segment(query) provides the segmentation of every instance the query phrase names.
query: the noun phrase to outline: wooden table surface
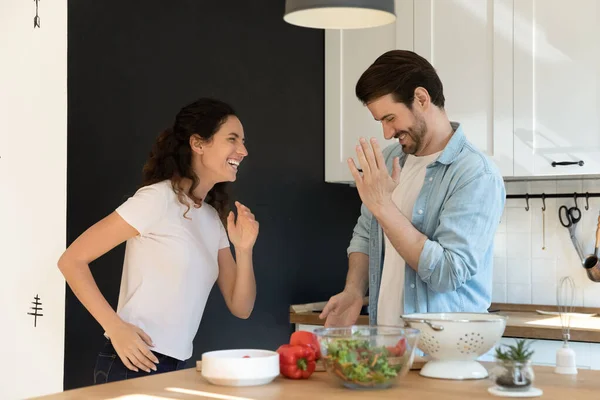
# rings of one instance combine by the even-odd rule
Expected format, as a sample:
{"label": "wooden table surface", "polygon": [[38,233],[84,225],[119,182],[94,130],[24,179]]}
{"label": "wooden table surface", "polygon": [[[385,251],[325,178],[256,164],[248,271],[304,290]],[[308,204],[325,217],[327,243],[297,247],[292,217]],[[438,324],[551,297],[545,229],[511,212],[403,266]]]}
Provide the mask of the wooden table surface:
{"label": "wooden table surface", "polygon": [[[486,391],[493,383],[488,379],[463,381],[441,380],[421,377],[418,371],[411,371],[395,386],[389,389],[368,391],[362,390],[357,391],[343,388],[325,372],[314,373],[308,380],[291,380],[279,377],[269,384],[261,386],[236,388],[216,386],[209,383],[193,368],[179,371],[67,391],[58,394],[37,398],[47,400],[86,399],[155,400],[186,399],[193,400],[206,399],[239,400],[259,399],[264,400],[284,399],[288,400],[325,399],[339,400],[346,399],[369,399],[472,400],[496,398]],[[576,375],[556,375],[552,367],[535,367],[534,386],[543,390],[542,400],[572,399],[577,400],[597,399],[600,394],[600,371],[582,370]],[[494,364],[483,363],[489,370]]]}

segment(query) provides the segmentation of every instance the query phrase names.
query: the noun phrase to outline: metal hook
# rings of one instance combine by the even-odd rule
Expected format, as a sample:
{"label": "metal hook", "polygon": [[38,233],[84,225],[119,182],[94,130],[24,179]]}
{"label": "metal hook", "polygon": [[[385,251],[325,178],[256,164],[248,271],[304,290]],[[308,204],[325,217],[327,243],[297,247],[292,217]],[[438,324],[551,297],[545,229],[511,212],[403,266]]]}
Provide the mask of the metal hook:
{"label": "metal hook", "polygon": [[578,208],[577,201],[577,194],[575,191],[574,196],[575,209],[576,208]]}
{"label": "metal hook", "polygon": [[34,19],[34,30],[37,26],[38,29],[41,25],[40,24],[40,18],[38,14],[39,10],[39,0],[34,0],[36,5],[36,13]]}
{"label": "metal hook", "polygon": [[545,211],[546,210],[545,199],[545,193],[543,193],[542,196],[542,203],[543,201],[542,211]]}
{"label": "metal hook", "polygon": [[589,210],[589,194],[590,193],[586,192],[586,204],[585,209],[586,211]]}
{"label": "metal hook", "polygon": [[526,202],[526,206],[525,210],[528,211],[529,211],[529,196],[528,192],[525,196]]}

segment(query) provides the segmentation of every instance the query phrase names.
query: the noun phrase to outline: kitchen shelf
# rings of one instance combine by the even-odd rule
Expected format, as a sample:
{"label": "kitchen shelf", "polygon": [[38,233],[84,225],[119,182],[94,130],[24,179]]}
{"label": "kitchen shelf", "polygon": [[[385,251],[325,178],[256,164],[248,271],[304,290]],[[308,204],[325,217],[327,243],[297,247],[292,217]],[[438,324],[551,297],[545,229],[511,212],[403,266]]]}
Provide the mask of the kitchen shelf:
{"label": "kitchen shelf", "polygon": [[[491,303],[490,312],[508,316],[507,325],[503,337],[556,340],[562,340],[562,329],[559,316],[543,315],[536,312],[536,310],[547,311],[557,311],[556,306],[540,305],[531,305]],[[571,318],[570,341],[577,342],[600,343],[600,316]],[[319,319],[320,307],[311,311],[294,312],[293,308],[298,309],[299,305],[290,307],[290,323],[295,324],[324,326],[324,320]],[[600,309],[587,307],[574,307],[573,312],[582,313],[600,314]],[[368,315],[360,315],[357,321],[358,325],[369,325]],[[321,303],[311,303],[320,305]]]}

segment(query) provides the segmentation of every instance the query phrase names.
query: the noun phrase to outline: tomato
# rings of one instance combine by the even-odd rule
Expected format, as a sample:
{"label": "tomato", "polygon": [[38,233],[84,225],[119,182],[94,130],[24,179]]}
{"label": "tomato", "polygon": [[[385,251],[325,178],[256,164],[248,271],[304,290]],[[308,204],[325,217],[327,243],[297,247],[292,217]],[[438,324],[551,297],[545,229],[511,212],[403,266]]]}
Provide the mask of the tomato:
{"label": "tomato", "polygon": [[401,338],[395,346],[391,347],[387,347],[388,351],[390,352],[392,356],[396,357],[400,357],[403,356],[406,350],[406,340],[405,338]]}

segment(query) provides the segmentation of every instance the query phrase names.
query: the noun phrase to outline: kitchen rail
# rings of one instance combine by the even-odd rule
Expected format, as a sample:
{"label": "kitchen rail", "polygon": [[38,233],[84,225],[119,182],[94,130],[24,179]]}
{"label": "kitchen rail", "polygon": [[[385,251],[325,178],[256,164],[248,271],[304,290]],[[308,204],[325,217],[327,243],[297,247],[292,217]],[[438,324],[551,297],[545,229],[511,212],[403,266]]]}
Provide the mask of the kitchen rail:
{"label": "kitchen rail", "polygon": [[600,193],[580,193],[574,192],[572,193],[560,193],[548,194],[544,193],[540,194],[532,194],[528,193],[522,194],[507,194],[506,197],[508,199],[526,199],[526,211],[530,210],[529,209],[529,199],[539,198],[543,200],[543,209],[545,209],[545,199],[556,198],[573,198],[577,206],[577,199],[585,199],[586,203],[585,210],[589,210],[589,198],[600,197]]}

